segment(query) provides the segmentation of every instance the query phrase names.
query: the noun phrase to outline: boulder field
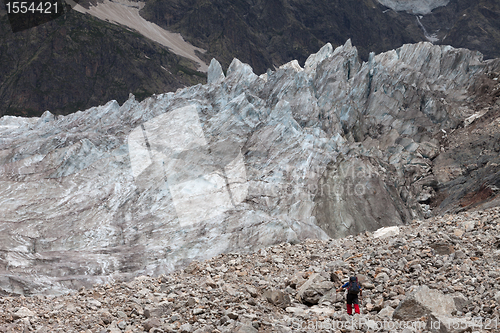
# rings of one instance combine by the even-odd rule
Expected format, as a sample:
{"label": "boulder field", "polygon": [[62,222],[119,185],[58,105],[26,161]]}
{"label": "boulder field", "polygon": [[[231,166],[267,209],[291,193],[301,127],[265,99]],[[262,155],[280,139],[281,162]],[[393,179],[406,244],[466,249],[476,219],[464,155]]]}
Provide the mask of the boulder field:
{"label": "boulder field", "polygon": [[[205,261],[193,261],[184,269],[156,277],[140,276],[130,281],[118,281],[86,288],[62,296],[0,296],[0,332],[96,332],[100,333],[141,332],[159,333],[168,332],[196,333],[213,332],[399,332],[409,333],[426,332],[498,332],[500,308],[500,272],[498,263],[500,256],[500,209],[493,208],[483,211],[451,214],[410,223],[389,232],[365,233],[340,239],[320,240],[309,239],[297,244],[283,243],[244,254],[232,253],[221,254]],[[345,309],[345,295],[334,291],[356,273],[363,287],[360,315],[348,316]]]}

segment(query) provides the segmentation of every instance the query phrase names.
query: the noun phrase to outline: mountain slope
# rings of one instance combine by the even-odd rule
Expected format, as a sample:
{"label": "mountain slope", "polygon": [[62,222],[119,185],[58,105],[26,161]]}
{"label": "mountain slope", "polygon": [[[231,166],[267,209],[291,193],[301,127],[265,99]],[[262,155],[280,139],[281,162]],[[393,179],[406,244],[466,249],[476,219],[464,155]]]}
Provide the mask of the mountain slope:
{"label": "mountain slope", "polygon": [[388,1],[383,3],[396,4],[392,7],[401,11],[397,12],[386,7],[375,0],[353,1],[343,0],[327,1],[291,0],[255,1],[245,0],[235,1],[219,0],[178,0],[166,2],[158,0],[148,0],[141,13],[145,18],[168,29],[178,31],[192,43],[208,50],[207,56],[216,57],[226,68],[234,56],[251,65],[259,74],[296,58],[302,65],[308,55],[328,41],[335,46],[342,45],[349,37],[358,48],[361,59],[367,60],[369,52],[378,53],[399,47],[403,44],[431,40],[438,44],[447,44],[481,51],[488,58],[500,57],[500,26],[498,2],[494,0],[469,1],[459,0],[426,2],[408,6],[409,2]]}
{"label": "mountain slope", "polygon": [[217,58],[226,68],[234,57],[251,65],[258,74],[296,58],[302,64],[309,55],[327,42],[331,42],[334,46],[341,45],[349,38],[358,46],[361,58],[366,60],[369,52],[380,52],[398,47],[403,44],[423,40],[424,36],[417,26],[413,29],[408,29],[390,15],[383,14],[383,6],[372,0],[367,0],[356,2],[344,0],[326,1],[285,1],[281,0],[263,1],[194,0],[158,1],[147,1],[141,13],[145,18],[169,29],[181,32],[184,37],[193,43],[207,49],[208,55]]}
{"label": "mountain slope", "polygon": [[[484,54],[486,58],[494,58],[499,57],[500,51],[500,2],[491,0],[481,0],[472,2],[472,4],[468,1],[461,0],[456,3],[449,4],[456,8],[452,27],[449,30],[446,37],[442,40],[441,44],[449,44],[455,47],[460,47],[479,50]],[[440,15],[441,10],[436,10],[436,15]]]}
{"label": "mountain slope", "polygon": [[0,69],[0,114],[31,116],[40,116],[46,109],[55,114],[67,114],[105,103],[113,98],[123,103],[132,92],[140,100],[155,93],[161,93],[204,81],[206,77],[194,70],[195,66],[170,52],[165,48],[133,32],[117,26],[77,12],[71,11],[58,19],[32,29],[16,33],[11,32],[3,6],[0,10],[0,61],[2,65]]}
{"label": "mountain slope", "polygon": [[[437,44],[447,44],[481,51],[487,59],[500,56],[500,10],[497,0],[483,0],[472,2],[465,0],[451,0],[444,6],[433,8],[447,1],[429,1],[432,12],[424,15],[391,10],[375,0],[354,1],[340,0],[331,1],[277,0],[270,1],[252,0],[229,1],[225,0],[178,0],[170,1],[148,0],[140,15],[164,28],[179,32],[193,44],[209,51],[195,54],[207,63],[215,56],[226,69],[234,57],[250,64],[259,75],[296,58],[302,65],[310,53],[315,52],[327,41],[336,46],[342,45],[348,37],[357,45],[360,58],[366,61],[370,52],[381,52],[398,48],[403,44],[429,40]],[[3,65],[0,71],[0,114],[40,116],[46,109],[56,114],[65,114],[103,104],[112,99],[123,102],[131,91],[140,99],[153,94],[174,90],[180,87],[204,81],[204,74],[194,72],[197,66],[143,37],[122,27],[81,15],[73,11],[55,21],[25,32],[11,34],[3,6],[0,10],[1,32],[0,59]],[[108,12],[111,2],[79,1],[94,15],[100,9]],[[159,29],[151,29],[150,23],[144,22],[139,24],[153,40],[163,41],[165,30],[155,37]],[[135,13],[142,4],[133,5]],[[125,22],[131,18],[125,14]],[[400,2],[390,0],[387,4]],[[401,9],[412,7],[392,7]]]}

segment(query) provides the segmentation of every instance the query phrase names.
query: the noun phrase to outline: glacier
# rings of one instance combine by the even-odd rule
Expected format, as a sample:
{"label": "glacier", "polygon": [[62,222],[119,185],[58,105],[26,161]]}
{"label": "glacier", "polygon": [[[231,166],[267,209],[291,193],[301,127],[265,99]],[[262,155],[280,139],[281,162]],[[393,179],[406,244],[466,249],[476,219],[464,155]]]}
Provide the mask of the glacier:
{"label": "glacier", "polygon": [[390,8],[395,11],[405,11],[412,14],[419,15],[426,15],[431,13],[433,9],[445,6],[449,4],[449,0],[376,0],[381,4],[385,6]]}
{"label": "glacier", "polygon": [[430,168],[432,161],[440,152],[440,136],[473,114],[464,106],[468,99],[468,89],[491,66],[478,52],[427,43],[412,44],[377,55],[371,54],[368,62],[360,62],[356,48],[349,41],[334,50],[330,43],[308,58],[303,68],[296,60],[259,76],[249,66],[234,58],[225,75],[216,59],[209,65],[207,84],[194,86],[136,101],[133,95],[121,106],[115,101],[66,116],[56,116],[47,111],[39,118],[1,117],[0,123],[0,289],[4,292],[22,294],[58,294],[96,283],[125,280],[140,275],[159,275],[224,252],[247,252],[281,242],[295,243],[308,238],[325,239],[355,234],[426,217],[431,213],[424,202],[431,196],[438,181]]}

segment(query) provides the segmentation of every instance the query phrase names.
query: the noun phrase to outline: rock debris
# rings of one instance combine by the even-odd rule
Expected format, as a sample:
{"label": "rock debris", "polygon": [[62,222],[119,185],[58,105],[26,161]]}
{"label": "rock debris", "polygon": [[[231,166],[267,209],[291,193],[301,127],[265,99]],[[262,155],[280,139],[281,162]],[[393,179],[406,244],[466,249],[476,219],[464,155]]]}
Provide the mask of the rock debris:
{"label": "rock debris", "polygon": [[[149,332],[153,333],[168,332],[194,333],[211,332],[432,332],[498,332],[498,320],[500,309],[500,231],[500,207],[485,210],[440,216],[421,221],[415,220],[408,225],[399,227],[399,233],[390,232],[376,237],[369,232],[340,239],[320,240],[309,239],[296,244],[284,243],[261,249],[251,253],[224,253],[203,262],[193,261],[185,269],[157,277],[140,276],[129,282],[114,282],[60,296],[4,296],[0,298],[0,332]],[[357,275],[364,288],[360,315],[347,316],[344,301],[344,295],[334,291],[353,274]]]}

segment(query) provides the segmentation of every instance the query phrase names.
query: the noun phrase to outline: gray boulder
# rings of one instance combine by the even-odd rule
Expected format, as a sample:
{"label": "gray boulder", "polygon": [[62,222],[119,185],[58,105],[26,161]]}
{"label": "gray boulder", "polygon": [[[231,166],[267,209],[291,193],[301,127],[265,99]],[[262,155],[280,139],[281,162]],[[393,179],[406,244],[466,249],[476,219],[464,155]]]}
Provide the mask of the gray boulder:
{"label": "gray boulder", "polygon": [[457,309],[457,311],[463,311],[468,304],[469,304],[469,300],[461,293],[457,293],[452,296],[456,307]]}
{"label": "gray boulder", "polygon": [[150,305],[146,306],[144,310],[144,316],[147,318],[162,318],[168,310],[169,307],[168,302],[162,302],[162,303]]}
{"label": "gray boulder", "polygon": [[319,303],[320,299],[324,296],[335,287],[334,283],[325,279],[326,278],[318,273],[313,273],[309,278],[299,289],[297,295],[297,299],[302,303],[308,305],[315,305]]}
{"label": "gray boulder", "polygon": [[384,307],[378,314],[380,317],[384,317],[391,318],[394,312],[394,308],[390,307],[392,306],[386,306],[388,307]]}
{"label": "gray boulder", "polygon": [[279,290],[270,290],[265,292],[264,291],[263,297],[269,302],[273,304],[282,308],[286,308],[286,307],[290,306],[291,302],[290,297],[289,295]]}
{"label": "gray boulder", "polygon": [[494,296],[495,301],[496,299],[497,304],[499,304],[500,306],[500,291],[497,291]]}
{"label": "gray boulder", "polygon": [[[0,201],[5,203],[1,210],[0,252],[3,268],[0,272],[0,292],[57,294],[114,280],[128,280],[137,275],[155,276],[170,273],[194,260],[201,261],[222,253],[249,251],[279,243],[295,243],[305,239],[326,239],[377,230],[382,227],[402,225],[427,214],[422,207],[433,200],[434,188],[466,173],[460,160],[450,165],[453,156],[463,156],[451,150],[448,157],[435,156],[444,130],[457,129],[463,117],[460,111],[469,87],[485,73],[487,64],[475,52],[427,43],[409,45],[377,55],[372,54],[366,62],[360,62],[356,48],[349,42],[334,49],[329,44],[310,57],[303,69],[294,61],[258,77],[249,66],[234,59],[224,76],[219,64],[213,60],[208,72],[208,84],[150,97],[139,103],[132,95],[122,106],[115,101],[82,112],[55,117],[48,112],[40,118],[0,117]],[[466,192],[459,188],[449,192],[442,206],[458,203]],[[193,264],[185,273],[195,274],[199,269]],[[497,153],[492,143],[486,150]],[[489,162],[499,164],[492,154]],[[356,255],[352,247],[344,251]],[[322,288],[310,292],[322,294]]]}
{"label": "gray boulder", "polygon": [[471,332],[476,331],[479,324],[470,318],[465,317],[459,318],[455,318],[447,317],[436,315],[431,314],[427,321],[426,328],[429,332],[436,333],[458,333]]}
{"label": "gray boulder", "polygon": [[453,315],[457,311],[453,297],[446,295],[439,291],[424,285],[419,288],[403,300],[394,311],[393,316],[394,319],[404,320],[408,321],[420,319],[421,317],[433,314],[438,316],[447,317]]}

